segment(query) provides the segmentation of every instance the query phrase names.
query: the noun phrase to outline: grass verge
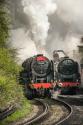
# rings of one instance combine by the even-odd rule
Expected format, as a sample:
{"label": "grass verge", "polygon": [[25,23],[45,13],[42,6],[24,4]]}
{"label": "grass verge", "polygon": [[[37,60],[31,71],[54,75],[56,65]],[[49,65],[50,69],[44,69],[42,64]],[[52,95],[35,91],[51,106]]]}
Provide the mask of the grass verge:
{"label": "grass verge", "polygon": [[0,125],[7,125],[11,124],[11,123],[19,120],[26,117],[27,116],[31,113],[31,109],[32,111],[30,100],[29,102],[26,98],[24,99],[23,99],[22,103],[19,107],[16,112],[9,116],[7,118],[0,122]]}

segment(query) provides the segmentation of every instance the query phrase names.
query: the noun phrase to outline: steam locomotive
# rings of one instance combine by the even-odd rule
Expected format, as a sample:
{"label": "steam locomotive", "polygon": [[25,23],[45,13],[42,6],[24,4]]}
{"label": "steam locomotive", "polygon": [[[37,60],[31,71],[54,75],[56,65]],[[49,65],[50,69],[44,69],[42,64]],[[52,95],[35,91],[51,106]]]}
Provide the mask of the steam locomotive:
{"label": "steam locomotive", "polygon": [[[23,83],[24,87],[24,91],[27,98],[31,99],[38,96],[44,96],[42,97],[48,96],[50,97],[52,93],[52,90],[56,89],[56,88],[61,91],[59,92],[62,94],[75,94],[76,92],[76,90],[80,84],[80,76],[78,63],[68,57],[67,56],[62,50],[57,50],[59,51],[55,51],[53,55],[54,59],[55,60],[50,60],[46,57],[41,54],[34,56],[25,60],[22,65],[23,69],[20,73],[20,83]],[[62,53],[64,54],[64,57],[59,57],[59,54]]]}
{"label": "steam locomotive", "polygon": [[51,96],[50,90],[53,89],[53,84],[52,86],[53,80],[53,68],[52,61],[51,61],[46,57],[41,54],[37,55],[33,57],[29,58],[23,62],[22,67],[23,67],[23,71],[20,74],[20,80],[23,84],[24,82],[25,94],[29,99],[31,99],[37,96]]}
{"label": "steam locomotive", "polygon": [[61,94],[76,94],[76,92],[78,88],[79,84],[80,86],[81,79],[80,81],[81,77],[80,79],[79,67],[78,63],[68,57],[64,52],[65,51],[59,50],[54,53],[63,53],[64,55],[64,57],[59,58],[59,63],[58,61],[57,69],[55,69],[56,79],[55,77],[58,87],[60,88],[61,92]]}

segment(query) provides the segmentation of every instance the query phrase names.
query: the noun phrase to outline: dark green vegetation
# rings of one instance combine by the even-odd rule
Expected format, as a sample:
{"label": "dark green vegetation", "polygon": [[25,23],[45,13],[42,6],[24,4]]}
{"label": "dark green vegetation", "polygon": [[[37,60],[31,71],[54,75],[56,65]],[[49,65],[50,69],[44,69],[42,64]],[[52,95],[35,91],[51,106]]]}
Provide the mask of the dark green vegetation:
{"label": "dark green vegetation", "polygon": [[17,75],[18,75],[21,68],[20,65],[19,67],[15,61],[16,59],[15,54],[16,56],[16,51],[13,49],[9,48],[9,46],[7,42],[9,37],[9,26],[10,22],[9,20],[9,16],[7,12],[8,11],[6,7],[5,5],[4,7],[4,0],[0,0],[0,110],[1,110],[5,108],[9,105],[12,104],[16,104],[18,107],[18,109],[16,113],[8,118],[4,121],[2,122],[4,123],[0,123],[0,125],[3,124],[5,125],[5,123],[10,122],[10,118],[12,122],[13,121],[16,120],[24,116],[30,112],[31,106],[30,102],[25,99],[23,94],[22,87],[18,84]]}

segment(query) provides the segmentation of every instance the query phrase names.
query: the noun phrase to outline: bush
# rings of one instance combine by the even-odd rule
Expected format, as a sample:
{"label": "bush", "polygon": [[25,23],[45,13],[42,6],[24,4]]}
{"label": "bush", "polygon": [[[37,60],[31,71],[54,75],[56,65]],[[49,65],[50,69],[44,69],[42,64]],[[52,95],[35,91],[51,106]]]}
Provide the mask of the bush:
{"label": "bush", "polygon": [[[4,49],[2,51],[0,48],[0,97],[1,95],[0,100],[0,107],[2,107],[6,106],[10,103],[13,102],[11,103],[15,102],[15,103],[19,101],[17,100],[21,100],[23,98],[23,94],[22,89],[18,84],[17,82],[18,82],[16,79],[17,74],[19,73],[20,67],[16,64],[12,58],[9,53],[7,53],[8,51]],[[3,53],[5,54],[2,54]]]}
{"label": "bush", "polygon": [[5,107],[11,103],[18,103],[19,101],[19,104],[23,104],[23,100],[24,98],[22,88],[18,83],[17,79],[17,75],[18,75],[21,68],[21,67],[17,65],[16,61],[15,61],[16,59],[15,54],[16,56],[16,51],[14,49],[10,49],[8,46],[7,42],[9,35],[9,17],[7,11],[8,11],[5,5],[4,4],[4,0],[0,0],[0,109],[4,108]]}

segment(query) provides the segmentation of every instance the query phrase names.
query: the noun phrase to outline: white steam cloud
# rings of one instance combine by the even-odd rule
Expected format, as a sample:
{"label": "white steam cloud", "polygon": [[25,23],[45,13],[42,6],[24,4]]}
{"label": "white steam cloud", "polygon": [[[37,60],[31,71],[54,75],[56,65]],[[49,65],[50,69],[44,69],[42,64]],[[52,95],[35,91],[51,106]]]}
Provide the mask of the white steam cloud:
{"label": "white steam cloud", "polygon": [[13,46],[14,47],[18,49],[18,56],[22,61],[26,59],[28,57],[32,55],[36,55],[37,54],[36,49],[34,42],[30,39],[27,33],[24,32],[26,31],[22,29],[24,28],[18,28],[20,29],[16,29],[11,31],[11,35],[13,36],[11,39]]}
{"label": "white steam cloud", "polygon": [[22,4],[24,13],[24,15],[25,13],[29,21],[29,25],[30,25],[29,29],[26,29],[29,31],[30,37],[34,42],[37,49],[38,54],[39,53],[42,53],[47,54],[44,48],[44,47],[46,44],[46,40],[48,35],[48,31],[50,26],[50,24],[48,20],[48,15],[50,15],[54,13],[56,9],[57,8],[55,2],[54,4],[53,0],[22,0]]}
{"label": "white steam cloud", "polygon": [[77,45],[78,46],[80,42],[79,42],[81,37],[83,36],[83,0],[55,0],[55,1],[57,5],[57,9],[55,14],[49,18],[51,23],[51,27],[48,37],[48,43],[46,47],[47,51],[51,53],[52,55],[53,50],[56,49],[63,49],[72,57],[76,57],[73,54],[77,55],[76,58],[78,59],[78,49]]}
{"label": "white steam cloud", "polygon": [[19,25],[21,22],[23,25],[23,27],[19,28],[15,28],[15,30],[12,30],[12,42],[14,47],[18,48],[18,45],[20,49],[20,44],[22,49],[23,50],[19,49],[19,58],[20,56],[22,60],[23,60],[29,57],[30,56],[31,56],[38,53],[42,53],[46,55],[47,57],[48,55],[45,49],[45,47],[46,43],[47,45],[46,40],[48,36],[48,31],[50,28],[50,23],[48,19],[48,16],[53,14],[56,11],[57,7],[55,2],[53,1],[55,0],[21,0],[19,4],[19,0],[15,0],[15,14],[13,15],[17,16],[13,18],[15,18],[14,21],[15,22],[18,17],[18,20],[20,21],[17,21],[16,26],[20,26]]}
{"label": "white steam cloud", "polygon": [[73,32],[80,33],[83,35],[83,27],[82,29],[83,25],[83,0],[55,0],[58,6],[57,13],[57,14],[65,23],[69,23],[72,31],[73,30],[75,31]]}
{"label": "white steam cloud", "polygon": [[[15,7],[14,21],[16,25],[19,28],[15,28],[15,30],[12,30],[12,41],[13,45],[17,48],[21,46],[22,50],[21,49],[19,50],[20,58],[24,60],[24,59],[37,53],[44,53],[50,55],[52,55],[53,50],[58,49],[63,49],[70,54],[71,56],[75,49],[77,54],[77,46],[79,43],[81,35],[82,37],[83,35],[83,0],[20,0],[22,1],[16,0],[9,0],[14,4],[15,2]],[[17,23],[16,21],[17,19]],[[18,37],[19,35],[19,39]]]}

